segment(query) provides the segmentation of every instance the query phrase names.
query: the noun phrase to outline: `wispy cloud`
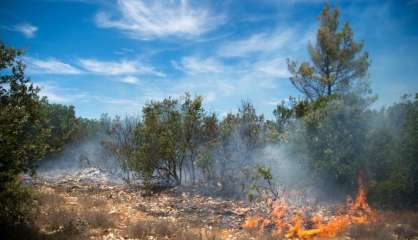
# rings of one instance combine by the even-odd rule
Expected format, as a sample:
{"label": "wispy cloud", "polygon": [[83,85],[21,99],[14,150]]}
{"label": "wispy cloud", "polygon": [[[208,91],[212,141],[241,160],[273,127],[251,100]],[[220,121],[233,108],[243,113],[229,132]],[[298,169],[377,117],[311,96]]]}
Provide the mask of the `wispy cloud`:
{"label": "wispy cloud", "polygon": [[81,70],[69,64],[63,62],[59,60],[52,58],[44,59],[39,59],[28,57],[24,57],[23,59],[26,64],[27,64],[28,70],[30,73],[39,74],[81,74],[82,72]]}
{"label": "wispy cloud", "polygon": [[247,56],[254,53],[270,52],[286,46],[284,45],[294,39],[295,35],[294,31],[289,28],[284,28],[284,29],[271,32],[256,33],[246,38],[238,40],[232,41],[227,42],[222,45],[218,51],[218,54],[223,57],[240,57]]}
{"label": "wispy cloud", "polygon": [[209,10],[202,7],[194,7],[190,6],[187,0],[157,1],[131,0],[119,0],[116,7],[119,16],[115,17],[108,12],[99,12],[96,16],[96,22],[98,26],[105,28],[112,28],[119,29],[133,38],[147,39],[170,36],[192,37],[197,36],[212,30],[221,24],[225,19],[221,16],[215,16]]}
{"label": "wispy cloud", "polygon": [[254,66],[253,70],[257,72],[261,73],[269,77],[282,78],[286,78],[290,76],[287,66],[286,60],[281,58],[274,58],[272,59],[268,59],[257,61],[254,65]]}
{"label": "wispy cloud", "polygon": [[[68,88],[59,86],[56,82],[48,81],[43,82],[38,82],[33,84],[41,89],[40,95],[47,98],[49,102],[53,103],[66,104],[73,104],[77,106],[88,105],[98,106],[101,111],[109,113],[113,115],[135,114],[139,112],[141,108],[145,103],[147,99],[143,97],[134,97],[130,98],[126,97],[115,97],[98,94],[89,92],[85,92],[81,89],[77,88]],[[93,117],[99,117],[97,116],[92,116]]]}
{"label": "wispy cloud", "polygon": [[152,75],[160,77],[164,77],[166,75],[163,73],[155,70],[153,67],[142,64],[137,61],[128,60],[114,61],[102,61],[95,59],[80,59],[79,62],[82,67],[88,72],[97,74],[102,75],[118,75],[135,74]]}
{"label": "wispy cloud", "polygon": [[173,61],[172,62],[173,67],[177,69],[185,72],[192,75],[207,73],[219,73],[223,71],[224,67],[222,63],[218,60],[210,57],[208,58],[186,57],[185,57],[181,59],[180,63]]}
{"label": "wispy cloud", "polygon": [[52,82],[43,82],[39,83],[35,83],[35,86],[39,87],[41,89],[40,94],[41,96],[45,96],[50,102],[55,103],[67,104],[71,104],[78,101],[85,101],[89,99],[90,97],[89,95],[85,93],[79,93],[81,92],[77,89],[72,89],[59,87],[56,83]]}
{"label": "wispy cloud", "polygon": [[38,31],[38,27],[35,26],[29,23],[21,23],[16,25],[11,29],[13,30],[22,33],[25,37],[29,38],[33,38],[34,37],[36,32]]}

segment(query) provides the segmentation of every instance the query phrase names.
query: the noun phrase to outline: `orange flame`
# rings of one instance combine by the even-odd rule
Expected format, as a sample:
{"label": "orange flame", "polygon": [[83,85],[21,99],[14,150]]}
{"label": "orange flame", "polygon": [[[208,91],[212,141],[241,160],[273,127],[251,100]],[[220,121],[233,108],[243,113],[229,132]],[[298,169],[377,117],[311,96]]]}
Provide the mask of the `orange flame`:
{"label": "orange flame", "polygon": [[288,206],[287,202],[283,198],[274,202],[268,218],[258,217],[251,217],[247,219],[243,225],[243,228],[248,230],[253,229],[258,229],[258,231],[263,232],[266,226],[270,224],[274,225],[274,228],[271,233],[273,237],[283,237],[287,239],[326,239],[335,236],[344,231],[352,224],[363,224],[370,223],[373,218],[373,211],[369,206],[366,199],[366,190],[362,181],[361,175],[359,175],[358,183],[359,187],[355,201],[349,197],[347,200],[346,210],[344,214],[335,215],[327,219],[318,213],[313,215],[307,222],[302,210],[291,211]]}

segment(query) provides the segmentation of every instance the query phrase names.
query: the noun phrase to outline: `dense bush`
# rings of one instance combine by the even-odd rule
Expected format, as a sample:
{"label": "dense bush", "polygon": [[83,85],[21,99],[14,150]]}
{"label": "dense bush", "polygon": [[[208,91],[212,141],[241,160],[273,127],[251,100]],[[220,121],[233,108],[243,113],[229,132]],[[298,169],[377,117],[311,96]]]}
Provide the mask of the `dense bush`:
{"label": "dense bush", "polygon": [[57,153],[63,150],[64,145],[81,138],[94,131],[95,121],[78,118],[75,115],[74,107],[48,103],[46,98],[41,99],[38,95],[39,91],[24,74],[25,65],[18,58],[24,53],[17,49],[7,47],[0,41],[0,160],[0,222],[5,223],[11,223],[24,220],[24,216],[30,208],[30,192],[22,186],[19,177],[20,173],[34,173],[37,162],[49,154]]}
{"label": "dense bush", "polygon": [[364,166],[370,179],[370,197],[374,201],[382,206],[409,207],[418,207],[418,95],[414,99],[405,95],[400,103],[395,104],[374,114],[374,123],[367,136],[366,143],[367,150],[364,155]]}
{"label": "dense bush", "polygon": [[[382,207],[418,207],[417,187],[418,177],[417,165],[418,161],[417,151],[418,147],[418,98],[404,97],[401,102],[378,111],[370,108],[370,99],[350,94],[318,99],[316,102],[311,102],[307,105],[306,110],[302,117],[297,117],[295,113],[296,104],[292,104],[279,110],[292,113],[284,124],[287,128],[279,133],[280,137],[286,136],[286,141],[280,143],[290,147],[296,161],[310,169],[310,178],[325,191],[333,192],[337,189],[345,193],[353,193],[357,186],[357,175],[362,173],[368,182],[369,196],[372,202]],[[281,123],[283,114],[277,115],[278,120],[275,122]]]}
{"label": "dense bush", "polygon": [[2,223],[8,223],[21,220],[25,207],[24,205],[28,196],[27,192],[20,187],[20,183],[17,177],[21,172],[32,172],[36,162],[43,157],[47,149],[46,139],[50,131],[42,126],[42,106],[39,100],[38,93],[39,89],[33,86],[30,82],[24,75],[24,64],[17,58],[23,53],[19,50],[7,47],[0,41],[0,147],[0,194],[1,198],[0,209],[0,219]]}

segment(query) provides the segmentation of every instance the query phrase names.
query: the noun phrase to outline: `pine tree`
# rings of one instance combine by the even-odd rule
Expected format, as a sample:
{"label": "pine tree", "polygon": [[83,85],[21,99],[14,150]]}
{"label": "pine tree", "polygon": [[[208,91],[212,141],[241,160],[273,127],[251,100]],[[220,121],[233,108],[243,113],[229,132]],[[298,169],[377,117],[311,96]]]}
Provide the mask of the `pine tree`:
{"label": "pine tree", "polygon": [[308,45],[308,51],[310,56],[311,62],[304,62],[300,64],[292,60],[288,60],[288,68],[291,74],[290,80],[295,87],[310,100],[314,100],[323,96],[330,96],[336,93],[344,93],[356,87],[363,90],[367,90],[367,86],[363,80],[367,76],[368,68],[370,64],[367,52],[363,52],[363,42],[356,42],[353,38],[353,33],[348,22],[345,23],[341,30],[339,27],[339,12],[338,8],[332,10],[328,3],[326,3],[319,17],[319,26],[316,37],[316,42],[314,46],[310,43]]}

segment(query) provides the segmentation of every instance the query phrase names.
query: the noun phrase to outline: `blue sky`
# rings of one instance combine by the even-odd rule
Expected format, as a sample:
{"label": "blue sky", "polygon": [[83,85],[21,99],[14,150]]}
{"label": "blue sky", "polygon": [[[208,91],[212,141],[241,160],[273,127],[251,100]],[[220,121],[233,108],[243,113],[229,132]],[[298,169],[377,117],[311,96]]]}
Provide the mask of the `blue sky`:
{"label": "blue sky", "polygon": [[[0,10],[0,38],[6,43],[26,50],[24,60],[27,65],[27,72],[35,84],[42,88],[41,94],[47,96],[51,102],[75,105],[77,115],[85,117],[98,117],[105,112],[113,115],[138,114],[145,103],[151,100],[172,96],[177,97],[187,91],[194,95],[204,95],[206,109],[222,115],[230,111],[235,111],[243,99],[251,101],[260,113],[264,113],[269,119],[276,104],[291,95],[299,96],[288,80],[286,58],[300,61],[308,59],[306,47],[309,40],[314,42],[317,24],[316,19],[322,8],[323,0],[241,0],[205,1],[169,0],[165,1],[135,0],[104,1],[93,0],[3,0]],[[372,89],[379,97],[375,107],[386,105],[398,100],[402,94],[418,92],[418,0],[395,0],[391,1],[377,0],[340,0],[329,2],[333,5],[338,4],[341,10],[341,22],[349,21],[355,33],[355,39],[365,41],[365,50],[369,52],[372,63],[369,72]]]}

